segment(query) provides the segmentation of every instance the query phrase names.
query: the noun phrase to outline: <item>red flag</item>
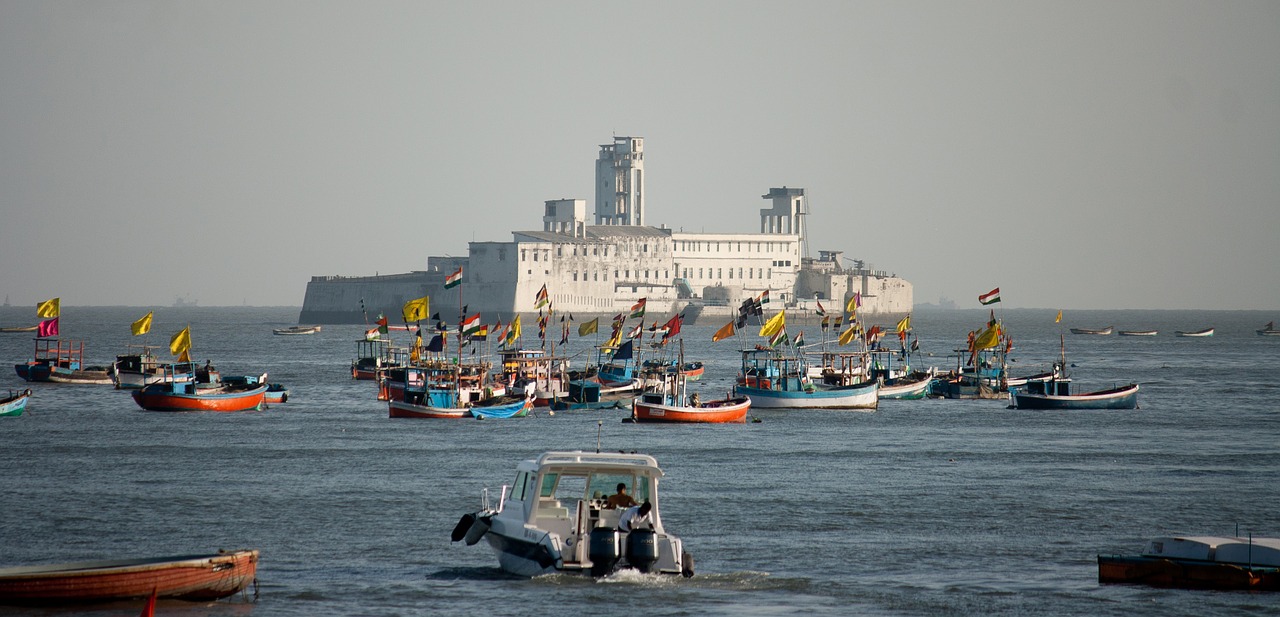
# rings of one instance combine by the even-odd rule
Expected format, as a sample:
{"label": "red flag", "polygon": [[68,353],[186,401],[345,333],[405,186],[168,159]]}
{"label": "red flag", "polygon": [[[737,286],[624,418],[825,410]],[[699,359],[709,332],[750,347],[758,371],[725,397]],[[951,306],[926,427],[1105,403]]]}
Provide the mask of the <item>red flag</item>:
{"label": "red flag", "polygon": [[663,327],[667,330],[664,336],[664,340],[679,334],[681,327],[681,315],[677,314],[670,319]]}
{"label": "red flag", "polygon": [[59,332],[58,324],[59,318],[56,317],[48,320],[41,321],[38,327],[38,336],[41,337],[57,336]]}
{"label": "red flag", "polygon": [[157,598],[157,590],[153,588],[153,592],[148,599],[139,617],[154,617],[155,606]]}
{"label": "red flag", "polygon": [[384,315],[380,315],[378,320],[376,322],[377,325],[385,327],[389,325],[387,317]]}

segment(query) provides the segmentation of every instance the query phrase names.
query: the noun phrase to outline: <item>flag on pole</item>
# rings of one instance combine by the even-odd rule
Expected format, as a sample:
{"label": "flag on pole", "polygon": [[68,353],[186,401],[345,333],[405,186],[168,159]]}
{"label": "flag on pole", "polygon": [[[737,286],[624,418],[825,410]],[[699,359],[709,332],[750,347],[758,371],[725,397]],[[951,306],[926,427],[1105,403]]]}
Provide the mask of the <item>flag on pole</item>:
{"label": "flag on pole", "polygon": [[59,318],[57,317],[39,322],[37,330],[38,332],[37,337],[44,337],[57,336],[59,333],[59,328],[58,326]]}
{"label": "flag on pole", "polygon": [[579,336],[584,336],[598,332],[599,320],[599,316],[590,321],[582,324],[578,327]]}
{"label": "flag on pole", "polygon": [[187,327],[175,334],[171,339],[169,347],[171,354],[179,357],[179,361],[190,361],[189,356],[189,352],[191,345],[191,339],[189,325]]}
{"label": "flag on pole", "polygon": [[638,302],[631,307],[630,318],[644,318],[645,313],[647,298],[641,298]]}
{"label": "flag on pole", "polygon": [[626,336],[630,339],[634,339],[641,336],[643,333],[643,323],[637,323],[628,333]]}
{"label": "flag on pole", "polygon": [[463,282],[463,268],[459,267],[455,272],[446,277],[444,288],[449,289],[455,287]]}
{"label": "flag on pole", "polygon": [[910,313],[908,315],[898,322],[896,326],[896,331],[900,340],[905,341],[907,334],[911,327],[910,322]]}
{"label": "flag on pole", "polygon": [[148,333],[152,324],[153,312],[148,312],[147,314],[138,320],[132,323],[131,330],[133,336],[138,336]]}
{"label": "flag on pole", "polygon": [[670,319],[663,327],[665,330],[663,337],[663,343],[681,332],[682,315],[677,314]]}
{"label": "flag on pole", "polygon": [[1055,323],[1060,323],[1062,318],[1062,310],[1059,310],[1055,319]]}
{"label": "flag on pole", "polygon": [[827,330],[830,325],[830,315],[823,315],[820,326],[821,330]]}
{"label": "flag on pole", "polygon": [[771,336],[769,342],[770,347],[775,347],[788,341],[788,336],[784,326]]}
{"label": "flag on pole", "polygon": [[460,330],[463,335],[473,335],[479,332],[483,326],[480,313],[477,313],[463,321],[460,326]]}
{"label": "flag on pole", "polygon": [[979,295],[978,299],[981,305],[987,305],[1000,302],[1000,290],[998,287],[987,293]]}
{"label": "flag on pole", "polygon": [[804,342],[803,331],[802,331],[794,338],[793,345],[798,348],[799,348],[804,346]]}
{"label": "flag on pole", "polygon": [[550,303],[549,296],[545,283],[536,295],[535,298],[535,309],[540,309],[549,305]]}
{"label": "flag on pole", "polygon": [[38,303],[37,308],[37,316],[43,318],[55,318],[60,316],[60,298],[54,298]]}
{"label": "flag on pole", "polygon": [[856,310],[861,304],[861,297],[860,292],[855,292],[853,296],[848,301],[846,305],[846,310],[845,312],[851,315],[856,314]]}
{"label": "flag on pole", "polygon": [[760,337],[773,337],[777,332],[785,327],[785,308],[776,315],[768,320],[762,327],[759,333]]}
{"label": "flag on pole", "polygon": [[736,331],[734,321],[731,321],[715,332],[712,338],[713,342],[717,342],[724,339],[735,335]]}
{"label": "flag on pole", "polygon": [[838,339],[838,344],[842,346],[851,343],[858,336],[858,328],[856,324],[851,324],[845,331],[841,333]]}
{"label": "flag on pole", "polygon": [[429,312],[429,295],[424,297],[411,300],[405,303],[402,309],[403,317],[405,323],[414,322],[418,322],[426,319]]}
{"label": "flag on pole", "polygon": [[817,300],[817,306],[816,315],[826,317],[826,312],[820,301],[821,300]]}
{"label": "flag on pole", "polygon": [[506,339],[504,342],[508,347],[516,342],[521,336],[521,324],[520,315],[517,315],[510,324]]}
{"label": "flag on pole", "polygon": [[757,299],[760,305],[769,303],[770,298],[769,297],[769,289],[765,289]]}

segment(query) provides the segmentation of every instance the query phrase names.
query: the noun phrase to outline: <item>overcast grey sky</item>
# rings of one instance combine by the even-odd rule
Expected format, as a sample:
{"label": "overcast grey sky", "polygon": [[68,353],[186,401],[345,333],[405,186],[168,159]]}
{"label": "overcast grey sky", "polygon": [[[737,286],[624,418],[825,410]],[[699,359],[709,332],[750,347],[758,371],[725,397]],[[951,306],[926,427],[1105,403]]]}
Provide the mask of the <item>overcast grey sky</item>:
{"label": "overcast grey sky", "polygon": [[1274,309],[1280,299],[1280,1],[931,2],[177,2],[0,0],[0,292],[19,305],[60,295],[64,305],[169,305],[180,295],[204,305],[300,305],[311,275],[395,273],[424,268],[427,255],[465,255],[468,240],[509,241],[512,229],[539,229],[545,199],[593,197],[594,159],[614,134],[646,138],[647,223],[688,230],[757,231],[761,196],[774,186],[805,187],[810,200],[811,249],[836,249],[912,281],[917,303],[947,298],[977,308],[976,295],[1000,286],[1005,307]]}

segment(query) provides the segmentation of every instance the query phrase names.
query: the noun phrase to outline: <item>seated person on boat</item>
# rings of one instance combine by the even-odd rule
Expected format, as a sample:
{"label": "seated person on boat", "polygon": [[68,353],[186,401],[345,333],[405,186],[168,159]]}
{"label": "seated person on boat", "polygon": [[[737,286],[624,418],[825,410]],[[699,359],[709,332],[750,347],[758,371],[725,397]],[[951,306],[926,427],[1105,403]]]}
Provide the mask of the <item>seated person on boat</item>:
{"label": "seated person on boat", "polygon": [[618,483],[616,489],[616,493],[609,496],[606,506],[607,509],[611,509],[626,508],[636,506],[637,502],[627,493],[627,488],[625,483]]}

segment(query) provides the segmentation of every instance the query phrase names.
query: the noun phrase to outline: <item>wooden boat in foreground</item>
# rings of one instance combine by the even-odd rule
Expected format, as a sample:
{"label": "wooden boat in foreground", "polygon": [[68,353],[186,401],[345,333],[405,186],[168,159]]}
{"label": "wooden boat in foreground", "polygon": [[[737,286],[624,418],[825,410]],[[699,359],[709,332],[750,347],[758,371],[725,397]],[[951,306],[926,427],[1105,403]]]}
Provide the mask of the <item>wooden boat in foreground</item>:
{"label": "wooden boat in foreground", "polygon": [[1160,537],[1149,542],[1144,552],[1135,556],[1097,555],[1099,583],[1128,583],[1177,588],[1233,590],[1280,591],[1280,539],[1200,536],[1196,537]]}
{"label": "wooden boat in foreground", "polygon": [[214,554],[70,563],[0,568],[0,605],[52,605],[93,603],[148,598],[154,593],[157,598],[196,601],[209,601],[223,598],[244,590],[255,579],[259,550],[239,550]]}
{"label": "wooden boat in foreground", "polygon": [[1113,331],[1113,326],[1109,326],[1104,328],[1098,329],[1076,328],[1070,328],[1070,332],[1073,334],[1094,335],[1110,335]]}
{"label": "wooden boat in foreground", "polygon": [[1194,331],[1175,331],[1175,335],[1179,337],[1212,337],[1216,329],[1211,327],[1205,329]]}
{"label": "wooden boat in foreground", "polygon": [[1123,336],[1154,336],[1158,335],[1158,330],[1122,330],[1117,332],[1118,335]]}
{"label": "wooden boat in foreground", "polygon": [[9,416],[19,416],[23,413],[28,400],[32,394],[30,388],[16,393],[11,391],[8,396],[0,399],[0,417]]}
{"label": "wooden boat in foreground", "polygon": [[[518,576],[530,577],[553,573],[607,575],[622,567],[645,573],[693,576],[694,560],[684,549],[681,539],[665,530],[658,485],[663,473],[652,456],[640,454],[553,451],[519,463],[514,486],[503,488],[495,506],[490,504],[488,488],[482,493],[481,510],[463,515],[450,538],[470,546],[485,538],[495,553],[502,570]],[[627,486],[637,502],[650,504],[648,520],[634,524],[628,531],[619,529],[624,509],[609,509],[605,496],[612,494],[619,483]]]}

